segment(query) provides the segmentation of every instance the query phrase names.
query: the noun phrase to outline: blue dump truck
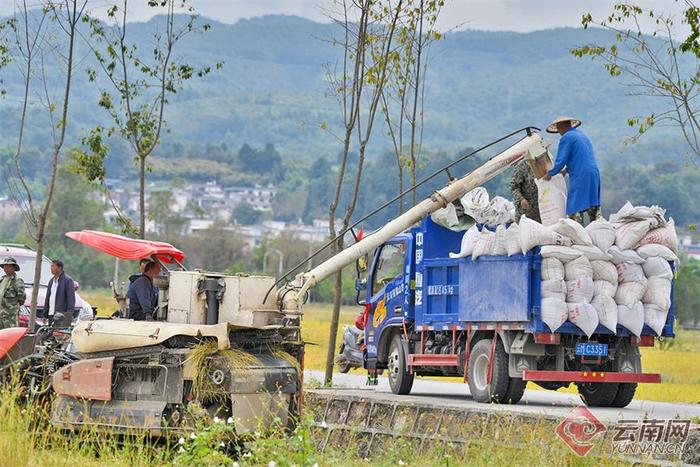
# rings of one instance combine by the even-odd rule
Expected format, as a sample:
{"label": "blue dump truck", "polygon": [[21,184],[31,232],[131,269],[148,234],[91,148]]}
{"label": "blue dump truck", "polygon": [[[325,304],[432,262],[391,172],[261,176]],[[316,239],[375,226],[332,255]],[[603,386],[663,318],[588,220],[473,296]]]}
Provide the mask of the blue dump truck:
{"label": "blue dump truck", "polygon": [[[442,227],[427,217],[416,226],[387,241],[358,263],[358,270],[366,272],[366,279],[358,279],[357,288],[366,298],[357,302],[366,306],[365,340],[366,346],[365,365],[371,376],[386,368],[392,391],[397,394],[409,394],[415,376],[457,376],[465,378],[474,399],[480,402],[517,403],[523,395],[526,382],[530,380],[547,389],[555,389],[575,383],[584,402],[591,406],[625,407],[632,400],[638,383],[659,383],[661,375],[642,372],[640,346],[653,346],[656,335],[646,324],[639,338],[620,325],[615,334],[600,325],[589,339],[578,327],[568,321],[553,332],[540,318],[541,255],[536,247],[525,255],[503,256],[483,256],[474,261],[470,258],[449,259],[449,252],[459,251],[463,233]],[[673,337],[673,305],[661,335]]]}

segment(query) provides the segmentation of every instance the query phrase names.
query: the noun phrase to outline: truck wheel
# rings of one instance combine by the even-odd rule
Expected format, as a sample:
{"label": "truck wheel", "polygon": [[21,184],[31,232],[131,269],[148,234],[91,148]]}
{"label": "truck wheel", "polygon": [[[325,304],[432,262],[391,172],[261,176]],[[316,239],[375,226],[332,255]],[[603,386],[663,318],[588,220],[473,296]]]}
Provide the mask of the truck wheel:
{"label": "truck wheel", "polygon": [[583,401],[587,406],[598,407],[611,407],[618,391],[618,383],[578,383],[577,385],[578,391]]}
{"label": "truck wheel", "polygon": [[396,394],[405,395],[410,393],[414,379],[414,374],[410,373],[407,368],[407,356],[404,351],[404,347],[402,343],[400,335],[395,335],[391,341],[387,365],[389,384],[393,393]]}
{"label": "truck wheel", "polygon": [[504,397],[498,402],[509,404],[516,404],[520,401],[524,394],[526,383],[522,378],[509,378],[509,385]]}
{"label": "truck wheel", "polygon": [[505,401],[510,381],[508,374],[508,357],[500,340],[496,344],[493,363],[491,383],[487,383],[487,379],[492,339],[482,339],[475,344],[471,352],[469,361],[468,380],[470,392],[475,401],[485,403],[494,402],[499,403]]}
{"label": "truck wheel", "polygon": [[620,408],[625,407],[631,402],[634,397],[637,387],[637,383],[619,383],[619,387],[615,397],[612,402],[611,406]]}

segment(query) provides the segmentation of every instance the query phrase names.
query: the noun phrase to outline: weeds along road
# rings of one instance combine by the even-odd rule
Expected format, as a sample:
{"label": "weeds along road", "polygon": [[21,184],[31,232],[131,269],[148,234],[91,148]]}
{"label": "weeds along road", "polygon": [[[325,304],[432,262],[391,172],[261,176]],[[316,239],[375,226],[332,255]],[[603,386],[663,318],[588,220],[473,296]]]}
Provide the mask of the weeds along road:
{"label": "weeds along road", "polygon": [[[405,396],[395,395],[391,391],[386,377],[380,377],[378,386],[366,386],[366,375],[349,373],[345,374],[335,373],[333,379],[334,388],[318,390],[374,400],[437,405],[451,407],[522,413],[564,418],[575,407],[583,404],[577,394],[564,393],[552,391],[527,390],[521,401],[515,405],[481,404],[472,400],[467,385],[453,382],[428,380],[416,378],[411,393]],[[603,408],[589,407],[595,416],[605,423],[617,422],[622,419],[660,419],[679,418],[683,419],[700,417],[700,404],[672,403],[635,399],[625,408]],[[313,380],[323,381],[323,371],[306,370],[304,375],[306,383]]]}

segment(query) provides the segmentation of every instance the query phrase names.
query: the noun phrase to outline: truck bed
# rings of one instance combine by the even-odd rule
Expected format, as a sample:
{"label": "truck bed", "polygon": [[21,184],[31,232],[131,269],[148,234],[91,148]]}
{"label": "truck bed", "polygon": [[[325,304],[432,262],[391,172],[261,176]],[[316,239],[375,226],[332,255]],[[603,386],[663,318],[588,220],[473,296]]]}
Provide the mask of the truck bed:
{"label": "truck bed", "polygon": [[[543,333],[584,334],[577,326],[568,321],[556,330],[552,330],[541,320],[540,311],[541,256],[538,247],[524,255],[502,256],[483,256],[474,261],[470,258],[449,258],[448,253],[458,251],[463,233],[449,230],[427,219],[417,228],[424,238],[421,243],[426,246],[425,251],[416,256],[421,260],[416,263],[415,306],[415,322],[417,329],[440,329],[491,328],[497,326],[507,329],[520,329],[532,333]],[[661,335],[673,338],[674,307],[673,302]],[[618,324],[616,335],[629,337],[630,331]],[[599,325],[594,334],[613,334],[606,327]],[[655,332],[645,324],[641,335],[656,336]]]}

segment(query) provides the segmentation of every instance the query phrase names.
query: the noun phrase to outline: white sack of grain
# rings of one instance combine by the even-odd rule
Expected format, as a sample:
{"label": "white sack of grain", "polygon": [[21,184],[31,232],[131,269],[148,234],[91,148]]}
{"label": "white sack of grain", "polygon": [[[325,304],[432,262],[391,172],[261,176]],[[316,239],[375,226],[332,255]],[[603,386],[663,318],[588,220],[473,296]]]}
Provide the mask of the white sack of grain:
{"label": "white sack of grain", "polygon": [[598,314],[595,308],[589,303],[567,303],[568,313],[568,319],[578,327],[589,337],[593,334],[598,326],[599,322]]}
{"label": "white sack of grain", "polygon": [[589,246],[593,245],[592,239],[584,227],[574,220],[567,218],[559,220],[557,223],[551,226],[553,231],[571,239],[573,245],[585,245]]}
{"label": "white sack of grain", "polygon": [[471,256],[473,252],[479,233],[478,229],[475,224],[469,229],[465,232],[462,238],[460,250],[458,253],[454,253],[450,252],[449,255],[450,258],[461,258]]}
{"label": "white sack of grain", "polygon": [[643,304],[638,301],[628,305],[622,305],[618,304],[618,323],[629,330],[633,334],[638,337],[640,336],[644,325],[645,313]]}

